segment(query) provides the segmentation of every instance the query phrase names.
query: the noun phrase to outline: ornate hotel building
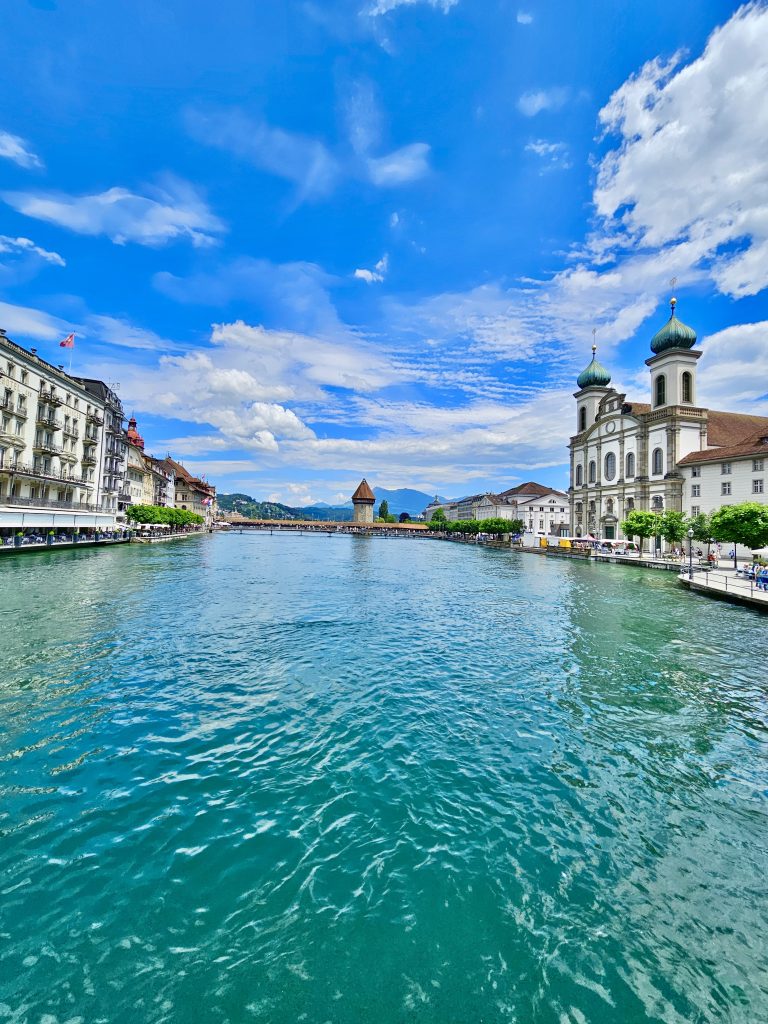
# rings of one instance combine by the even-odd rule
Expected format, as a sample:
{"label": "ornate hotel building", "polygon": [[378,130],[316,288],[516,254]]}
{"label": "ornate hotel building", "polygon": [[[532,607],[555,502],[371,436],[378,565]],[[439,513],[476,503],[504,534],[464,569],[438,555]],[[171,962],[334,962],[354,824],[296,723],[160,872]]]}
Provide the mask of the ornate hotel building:
{"label": "ornate hotel building", "polygon": [[731,450],[750,448],[743,461],[763,465],[753,454],[762,434],[768,436],[767,418],[706,409],[697,404],[697,364],[702,351],[695,349],[696,333],[675,316],[676,299],[671,299],[671,318],[651,339],[651,355],[648,359],[650,402],[638,402],[610,387],[611,375],[597,360],[594,345],[591,362],[578,377],[576,398],[576,431],[570,440],[570,510],[572,535],[621,539],[620,522],[631,509],[660,511],[671,509],[687,513],[709,512],[729,501],[730,491],[723,487],[718,505],[697,500],[698,485],[693,474],[705,467],[720,463]]}

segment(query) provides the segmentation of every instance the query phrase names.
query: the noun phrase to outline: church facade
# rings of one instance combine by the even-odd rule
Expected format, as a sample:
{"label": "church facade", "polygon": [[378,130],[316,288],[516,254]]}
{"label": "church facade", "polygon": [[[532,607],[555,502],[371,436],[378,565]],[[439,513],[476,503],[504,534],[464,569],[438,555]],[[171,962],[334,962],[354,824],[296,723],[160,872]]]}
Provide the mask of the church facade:
{"label": "church facade", "polygon": [[670,319],[651,340],[651,355],[648,359],[650,402],[638,402],[610,387],[611,374],[597,361],[594,345],[591,362],[578,377],[576,399],[576,431],[570,439],[570,514],[572,535],[605,539],[623,539],[620,522],[633,509],[656,511],[677,510],[690,515],[697,502],[692,500],[691,463],[703,453],[716,460],[716,453],[753,436],[762,423],[768,433],[768,419],[706,409],[697,404],[697,364],[702,351],[695,349],[696,333],[676,317],[676,300],[672,298]]}

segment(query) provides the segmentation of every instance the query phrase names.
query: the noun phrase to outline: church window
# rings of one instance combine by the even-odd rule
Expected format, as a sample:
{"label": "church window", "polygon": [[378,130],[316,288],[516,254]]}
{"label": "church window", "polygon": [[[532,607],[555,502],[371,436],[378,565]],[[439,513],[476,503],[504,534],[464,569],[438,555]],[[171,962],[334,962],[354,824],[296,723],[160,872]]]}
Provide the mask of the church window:
{"label": "church window", "polygon": [[577,502],[575,505],[575,511],[577,515],[581,515],[583,510],[583,506],[582,502]]}
{"label": "church window", "polygon": [[631,497],[626,500],[626,511],[630,511],[634,510],[635,506],[634,498]]}
{"label": "church window", "polygon": [[663,406],[666,402],[666,380],[665,375],[662,374],[657,377],[655,387],[655,406]]}
{"label": "church window", "polygon": [[663,471],[663,454],[661,448],[657,448],[653,451],[652,460],[652,474],[661,474]]}
{"label": "church window", "polygon": [[581,465],[577,465],[575,473],[575,482],[576,486],[583,486],[583,468]]}
{"label": "church window", "polygon": [[693,400],[692,395],[693,391],[692,386],[692,376],[690,372],[687,371],[682,374],[682,401],[690,404]]}
{"label": "church window", "polygon": [[606,502],[606,513],[612,515],[614,511],[614,503],[613,499],[608,498]]}
{"label": "church window", "polygon": [[595,483],[596,479],[596,463],[590,460],[588,470],[588,479],[589,483]]}
{"label": "church window", "polygon": [[610,452],[605,457],[605,477],[608,481],[613,480],[616,474],[616,457],[614,453]]}
{"label": "church window", "polygon": [[585,407],[582,407],[579,414],[579,430],[582,431],[586,430],[587,422],[587,412]]}
{"label": "church window", "polygon": [[633,452],[629,452],[626,457],[626,478],[634,478],[635,474],[635,456]]}
{"label": "church window", "polygon": [[652,505],[654,510],[659,510],[663,508],[663,498],[660,494],[653,497]]}

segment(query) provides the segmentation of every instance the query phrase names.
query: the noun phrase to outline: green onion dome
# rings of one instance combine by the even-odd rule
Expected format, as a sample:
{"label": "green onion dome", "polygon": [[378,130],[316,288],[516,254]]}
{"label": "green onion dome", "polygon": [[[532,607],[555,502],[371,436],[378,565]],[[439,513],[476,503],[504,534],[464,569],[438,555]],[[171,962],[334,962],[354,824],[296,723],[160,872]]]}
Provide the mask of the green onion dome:
{"label": "green onion dome", "polygon": [[676,298],[672,297],[671,302],[671,314],[667,323],[653,336],[650,346],[653,352],[657,354],[672,349],[691,349],[697,340],[696,332],[675,317]]}
{"label": "green onion dome", "polygon": [[580,373],[577,379],[577,384],[580,389],[591,387],[604,387],[608,386],[611,380],[611,375],[596,359],[596,346],[592,345],[592,359],[588,366]]}

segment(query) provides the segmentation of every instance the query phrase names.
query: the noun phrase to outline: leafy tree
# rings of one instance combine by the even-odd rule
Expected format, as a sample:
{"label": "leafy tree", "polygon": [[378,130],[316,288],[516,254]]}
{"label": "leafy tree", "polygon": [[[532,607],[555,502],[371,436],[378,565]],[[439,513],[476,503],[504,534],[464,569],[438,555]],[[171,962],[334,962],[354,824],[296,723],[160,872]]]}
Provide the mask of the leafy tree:
{"label": "leafy tree", "polygon": [[447,522],[444,510],[441,508],[437,508],[432,514],[429,520],[429,528],[435,530],[444,530]]}
{"label": "leafy tree", "polygon": [[700,543],[707,543],[707,557],[709,557],[709,552],[712,536],[710,517],[704,513],[699,513],[698,515],[690,518],[686,523],[686,531],[693,529],[693,539]]}
{"label": "leafy tree", "polygon": [[387,500],[385,499],[381,501],[378,512],[378,516],[382,521],[387,522],[389,521],[389,509]]}
{"label": "leafy tree", "polygon": [[680,512],[672,510],[666,510],[659,518],[660,520],[659,527],[661,535],[668,543],[676,545],[681,544],[686,533],[687,525],[684,514]]}
{"label": "leafy tree", "polygon": [[768,545],[768,506],[752,502],[744,502],[739,504],[722,507],[712,514],[710,522],[712,538],[732,543],[734,548],[734,567],[736,564],[736,545],[740,544],[749,549],[754,550]]}
{"label": "leafy tree", "polygon": [[627,538],[640,537],[640,551],[643,552],[643,543],[647,538],[658,535],[660,531],[660,515],[649,511],[635,509],[628,512],[626,517],[621,523],[621,529]]}
{"label": "leafy tree", "polygon": [[400,523],[406,523],[411,521],[410,515],[406,512],[401,512],[398,518]]}
{"label": "leafy tree", "polygon": [[180,527],[204,524],[204,518],[190,510],[160,506],[154,506],[137,504],[129,506],[125,513],[129,520],[136,523],[159,524],[167,524],[171,526]]}

